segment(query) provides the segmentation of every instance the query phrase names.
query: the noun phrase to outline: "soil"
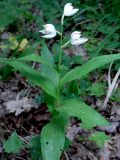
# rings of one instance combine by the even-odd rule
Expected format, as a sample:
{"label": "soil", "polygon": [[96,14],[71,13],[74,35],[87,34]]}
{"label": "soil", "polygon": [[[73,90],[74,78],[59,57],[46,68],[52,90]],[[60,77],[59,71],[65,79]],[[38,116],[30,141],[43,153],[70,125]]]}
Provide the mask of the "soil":
{"label": "soil", "polygon": [[[2,143],[15,130],[22,138],[26,139],[30,139],[32,136],[40,133],[43,126],[49,122],[50,118],[50,114],[45,104],[44,103],[40,104],[37,104],[33,103],[31,108],[29,109],[31,110],[26,110],[22,111],[19,115],[15,116],[15,111],[14,113],[10,113],[7,109],[6,103],[12,101],[14,101],[22,99],[23,97],[27,97],[30,102],[33,101],[36,95],[40,94],[40,90],[37,88],[31,87],[27,83],[24,78],[23,78],[18,74],[17,74],[13,76],[13,77],[6,81],[2,82],[0,82],[0,114],[0,159],[4,159],[6,155],[6,154],[3,149]],[[109,106],[107,111],[99,111],[112,123],[111,127],[102,128],[98,127],[94,128],[94,130],[92,131],[83,130],[80,126],[79,121],[76,119],[71,119],[66,135],[72,140],[72,144],[70,144],[70,148],[63,152],[61,159],[62,160],[120,160],[120,108],[116,106],[116,107],[113,108]],[[105,131],[111,138],[111,140],[106,143],[105,144],[104,148],[101,149],[92,142],[87,139],[88,135],[92,132],[95,131]],[[29,155],[27,150],[22,150],[20,154],[18,155],[14,155],[10,154],[6,156],[8,160],[29,160]],[[80,140],[80,136],[86,137],[85,138],[84,140]]]}

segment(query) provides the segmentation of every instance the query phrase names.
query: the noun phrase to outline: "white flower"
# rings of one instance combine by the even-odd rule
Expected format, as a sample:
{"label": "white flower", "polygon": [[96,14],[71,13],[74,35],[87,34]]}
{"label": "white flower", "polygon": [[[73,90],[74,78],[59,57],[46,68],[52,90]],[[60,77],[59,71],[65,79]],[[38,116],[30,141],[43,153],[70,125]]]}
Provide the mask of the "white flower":
{"label": "white flower", "polygon": [[45,24],[47,25],[43,25],[44,29],[38,32],[40,32],[44,34],[45,35],[41,37],[45,38],[49,38],[47,39],[52,38],[56,36],[56,32],[57,32],[54,26],[55,25],[49,24]]}
{"label": "white flower", "polygon": [[87,41],[89,40],[86,38],[81,38],[81,32],[77,31],[74,31],[71,35],[71,44],[74,45],[80,45],[86,42]]}
{"label": "white flower", "polygon": [[73,8],[72,3],[67,3],[64,7],[64,11],[63,15],[66,16],[71,16],[75,14],[79,9]]}

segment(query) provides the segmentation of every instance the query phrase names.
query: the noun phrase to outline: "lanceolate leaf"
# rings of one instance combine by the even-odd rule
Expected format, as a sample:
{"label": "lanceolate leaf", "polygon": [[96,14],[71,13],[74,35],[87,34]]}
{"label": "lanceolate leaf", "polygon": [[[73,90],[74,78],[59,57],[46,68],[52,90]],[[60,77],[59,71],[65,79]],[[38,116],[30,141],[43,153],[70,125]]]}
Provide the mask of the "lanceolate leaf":
{"label": "lanceolate leaf", "polygon": [[41,135],[41,146],[43,158],[45,160],[60,160],[60,157],[64,147],[65,140],[65,136],[63,127],[57,122],[55,123],[56,122],[51,122],[45,126],[42,130]]}
{"label": "lanceolate leaf", "polygon": [[103,132],[96,132],[92,134],[89,138],[90,140],[95,142],[98,146],[102,148],[104,145],[105,141],[107,141],[111,138]]}
{"label": "lanceolate leaf", "polygon": [[54,65],[54,60],[52,55],[50,51],[46,45],[44,41],[42,44],[41,57],[46,61],[52,65]]}
{"label": "lanceolate leaf", "polygon": [[45,43],[43,41],[41,53],[41,57],[42,59],[50,64],[50,66],[49,66],[44,63],[42,63],[42,68],[41,66],[42,70],[42,74],[53,82],[56,86],[56,88],[59,82],[59,76],[57,72],[54,67],[54,60],[52,55]]}
{"label": "lanceolate leaf", "polygon": [[48,79],[35,70],[31,67],[27,65],[24,63],[17,61],[6,61],[6,63],[7,63],[13,67],[16,69],[14,70],[17,70],[21,72],[23,76],[25,76],[27,78],[36,85],[40,87],[46,92],[51,95],[51,96],[56,97],[56,90],[54,84]]}
{"label": "lanceolate leaf", "polygon": [[59,107],[58,109],[60,112],[64,112],[68,114],[70,116],[76,117],[82,120],[82,126],[85,128],[89,129],[96,126],[100,126],[109,125],[109,122],[103,117],[95,110],[94,109],[83,102],[79,101],[81,100],[73,99],[69,99],[64,101],[63,102],[60,109]]}
{"label": "lanceolate leaf", "polygon": [[120,59],[120,54],[115,54],[111,55],[105,55],[97,57],[94,58],[90,60],[85,64],[83,66],[77,67],[74,69],[70,71],[63,77],[61,81],[61,85],[63,85],[67,82],[69,82],[73,80],[79,79],[86,75],[90,72],[110,62],[116,60]]}
{"label": "lanceolate leaf", "polygon": [[[42,75],[49,79],[53,82],[57,89],[59,81],[59,76],[57,72],[54,67],[54,60],[52,55],[45,43],[44,41],[42,44],[41,57],[43,60],[50,64],[49,66],[44,63],[42,63],[41,67]],[[47,94],[45,94],[45,99],[48,107],[50,111],[52,111],[55,105],[55,99],[49,95]]]}
{"label": "lanceolate leaf", "polygon": [[40,56],[36,54],[32,54],[27,56],[21,57],[15,60],[24,61],[33,61],[37,62],[48,65],[49,66],[51,66],[51,64],[46,61]]}

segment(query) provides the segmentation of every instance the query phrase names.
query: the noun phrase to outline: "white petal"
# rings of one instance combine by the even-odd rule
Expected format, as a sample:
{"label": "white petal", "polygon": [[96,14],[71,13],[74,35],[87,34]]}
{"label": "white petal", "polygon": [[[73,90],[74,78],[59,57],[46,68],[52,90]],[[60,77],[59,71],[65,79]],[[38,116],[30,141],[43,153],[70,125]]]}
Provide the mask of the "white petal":
{"label": "white petal", "polygon": [[71,40],[74,40],[72,41],[79,39],[80,39],[81,34],[82,33],[78,31],[74,31],[71,35]]}
{"label": "white petal", "polygon": [[79,9],[74,8],[76,9],[74,9],[72,5],[72,3],[67,3],[64,7],[64,16],[71,16],[75,14]]}
{"label": "white petal", "polygon": [[55,25],[49,24],[45,24],[47,25],[43,25],[44,29],[39,31],[40,32],[44,34],[42,37],[45,38],[52,38],[56,36],[56,32],[57,32],[54,26]]}
{"label": "white petal", "polygon": [[80,45],[86,42],[87,41],[89,40],[86,38],[81,38],[75,41],[71,40],[71,44],[74,45]]}
{"label": "white petal", "polygon": [[73,9],[72,3],[67,3],[64,7],[64,15],[66,16],[70,14]]}
{"label": "white petal", "polygon": [[55,37],[56,35],[56,33],[51,33],[53,34],[48,34],[41,37],[49,39]]}
{"label": "white petal", "polygon": [[46,24],[45,26],[44,24],[44,27],[46,31],[51,33],[56,31],[54,25],[50,24]]}
{"label": "white petal", "polygon": [[45,30],[41,30],[38,32],[45,34]]}
{"label": "white petal", "polygon": [[73,31],[71,35],[76,34],[80,34],[82,32],[80,31],[74,31],[74,33]]}
{"label": "white petal", "polygon": [[79,9],[72,9],[71,11],[64,13],[64,16],[71,16],[77,13]]}
{"label": "white petal", "polygon": [[67,3],[64,7],[64,12],[66,12],[72,9],[73,9],[72,3]]}

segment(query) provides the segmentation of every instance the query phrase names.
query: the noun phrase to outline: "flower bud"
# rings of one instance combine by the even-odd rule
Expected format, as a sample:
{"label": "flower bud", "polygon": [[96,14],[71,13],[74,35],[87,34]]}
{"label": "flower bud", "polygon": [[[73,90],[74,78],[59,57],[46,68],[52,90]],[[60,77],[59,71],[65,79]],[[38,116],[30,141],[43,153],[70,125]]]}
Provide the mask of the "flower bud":
{"label": "flower bud", "polygon": [[64,16],[71,16],[78,12],[79,9],[73,8],[72,3],[67,3],[64,7]]}
{"label": "flower bud", "polygon": [[56,36],[56,30],[54,26],[55,25],[49,24],[45,24],[47,25],[43,25],[44,29],[38,32],[40,32],[44,34],[45,35],[41,37],[45,38],[49,38],[48,39],[52,38]]}
{"label": "flower bud", "polygon": [[86,42],[87,41],[89,40],[86,38],[81,38],[81,32],[77,31],[74,31],[71,35],[71,44],[74,45],[80,45]]}

